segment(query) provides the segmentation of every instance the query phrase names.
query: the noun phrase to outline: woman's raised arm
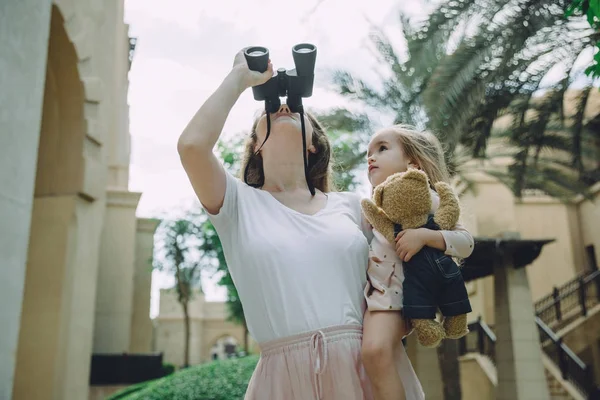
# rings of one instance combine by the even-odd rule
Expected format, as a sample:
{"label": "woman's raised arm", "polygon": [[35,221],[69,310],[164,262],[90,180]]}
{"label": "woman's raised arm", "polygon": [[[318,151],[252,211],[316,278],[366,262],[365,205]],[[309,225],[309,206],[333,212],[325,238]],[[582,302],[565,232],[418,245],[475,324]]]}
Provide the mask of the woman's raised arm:
{"label": "woman's raised arm", "polygon": [[177,147],[183,166],[200,201],[207,211],[212,214],[217,214],[222,206],[225,194],[226,184],[226,177],[222,164],[213,153],[213,149],[221,133],[229,113],[243,91],[249,87],[264,83],[274,74],[271,63],[265,73],[254,72],[249,69],[242,50],[236,55],[232,70],[217,89],[200,108],[188,124],[179,138]]}

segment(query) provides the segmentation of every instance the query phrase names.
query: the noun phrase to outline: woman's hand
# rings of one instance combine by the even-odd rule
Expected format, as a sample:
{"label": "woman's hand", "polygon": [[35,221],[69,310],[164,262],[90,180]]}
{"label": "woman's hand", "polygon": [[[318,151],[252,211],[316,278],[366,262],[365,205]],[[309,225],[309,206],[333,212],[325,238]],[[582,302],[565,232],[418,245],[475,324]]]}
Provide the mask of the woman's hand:
{"label": "woman's hand", "polygon": [[402,261],[407,262],[425,246],[432,247],[444,251],[446,247],[445,240],[440,232],[424,228],[419,228],[417,229],[409,229],[401,231],[396,237],[396,252],[398,256]]}
{"label": "woman's hand", "polygon": [[233,65],[232,72],[235,75],[239,82],[240,88],[240,92],[250,87],[260,85],[268,81],[273,75],[273,65],[269,59],[267,70],[262,73],[250,70],[244,55],[244,49],[236,54]]}

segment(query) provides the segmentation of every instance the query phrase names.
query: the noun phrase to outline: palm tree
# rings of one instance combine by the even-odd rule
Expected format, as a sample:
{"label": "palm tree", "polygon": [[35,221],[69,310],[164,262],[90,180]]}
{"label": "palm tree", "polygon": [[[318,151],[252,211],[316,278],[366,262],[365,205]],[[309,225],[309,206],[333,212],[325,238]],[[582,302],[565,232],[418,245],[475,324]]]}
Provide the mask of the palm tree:
{"label": "palm tree", "polygon": [[157,233],[157,241],[154,268],[171,274],[175,280],[175,290],[178,296],[178,302],[181,304],[184,316],[184,367],[189,367],[190,322],[188,306],[194,292],[194,288],[201,288],[201,271],[206,266],[202,261],[202,255],[200,251],[199,232],[199,227],[191,218],[187,217],[180,219],[163,221]]}
{"label": "palm tree", "polygon": [[[337,71],[334,80],[340,92],[378,109],[394,112],[397,122],[408,123],[434,130],[449,150],[449,165],[456,167],[455,155],[465,151],[472,157],[483,159],[509,155],[514,159],[508,168],[491,167],[486,170],[509,186],[518,198],[525,189],[540,189],[553,196],[562,198],[584,191],[586,186],[600,178],[598,167],[599,148],[598,132],[590,128],[595,116],[584,113],[585,107],[594,91],[590,90],[593,82],[582,74],[585,67],[578,64],[584,52],[591,52],[599,37],[581,16],[564,17],[567,1],[519,0],[457,0],[442,3],[422,24],[413,27],[406,18],[401,17],[401,32],[407,44],[407,54],[398,53],[382,30],[374,29],[371,37],[379,58],[388,71],[383,76],[383,90],[377,91],[345,71]],[[490,151],[489,143],[500,143],[501,153]],[[556,74],[562,72],[562,77],[551,80],[550,74]],[[498,119],[506,115],[503,125],[498,126]],[[577,86],[578,97],[571,95]]]}
{"label": "palm tree", "polygon": [[326,130],[332,146],[334,179],[336,189],[340,191],[350,191],[355,189],[358,185],[356,172],[361,164],[366,163],[366,149],[370,134],[371,122],[369,118],[366,114],[354,114],[345,109],[337,109],[331,110],[326,113],[316,114],[317,118]]}

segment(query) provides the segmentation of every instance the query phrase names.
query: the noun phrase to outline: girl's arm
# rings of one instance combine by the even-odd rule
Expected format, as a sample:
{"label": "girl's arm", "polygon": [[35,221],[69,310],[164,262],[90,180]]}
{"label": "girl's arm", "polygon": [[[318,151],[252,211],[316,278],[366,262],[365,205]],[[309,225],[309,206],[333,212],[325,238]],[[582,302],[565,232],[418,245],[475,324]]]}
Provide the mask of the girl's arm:
{"label": "girl's arm", "polygon": [[179,138],[177,147],[182,163],[192,185],[200,201],[206,210],[212,214],[217,214],[223,204],[226,188],[226,176],[222,164],[213,153],[213,148],[219,138],[228,115],[233,106],[243,91],[249,87],[265,83],[273,74],[271,63],[265,73],[258,73],[249,69],[242,51],[236,55],[232,70],[214,93],[205,102],[191,120]]}
{"label": "girl's arm", "polygon": [[435,247],[445,252],[445,254],[452,257],[467,258],[472,254],[474,247],[474,239],[471,234],[467,231],[465,227],[458,223],[454,229],[455,230],[446,231],[438,231],[441,235],[444,242],[444,248]]}
{"label": "girl's arm", "polygon": [[400,232],[396,238],[396,251],[401,260],[408,261],[424,246],[428,246],[445,252],[446,255],[453,257],[466,258],[470,256],[474,247],[474,240],[472,236],[462,225],[458,224],[453,231],[438,231],[425,228],[413,229],[408,229]]}

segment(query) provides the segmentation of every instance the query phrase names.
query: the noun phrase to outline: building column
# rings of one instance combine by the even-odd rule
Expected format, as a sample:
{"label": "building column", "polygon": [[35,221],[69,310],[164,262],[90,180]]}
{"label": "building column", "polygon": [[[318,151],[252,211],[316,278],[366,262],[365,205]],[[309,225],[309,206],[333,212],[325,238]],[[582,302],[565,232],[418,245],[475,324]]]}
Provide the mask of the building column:
{"label": "building column", "polygon": [[97,284],[93,353],[120,353],[129,352],[131,335],[131,325],[133,310],[134,267],[135,260],[137,221],[135,213],[141,194],[132,192],[116,190],[108,190],[101,243]]}
{"label": "building column", "polygon": [[138,218],[137,222],[137,226],[135,256],[135,263],[133,297],[133,310],[131,324],[131,328],[130,353],[148,353],[152,351],[153,326],[149,315],[150,311],[151,286],[152,278],[152,264],[154,245],[154,234],[160,221],[155,219]]}
{"label": "building column", "polygon": [[420,345],[417,340],[417,335],[413,333],[407,339],[407,352],[423,388],[425,395],[428,400],[444,400],[444,394],[443,385],[438,357],[436,348],[426,348]]}
{"label": "building column", "polygon": [[498,378],[497,399],[502,400],[546,400],[550,398],[541,355],[542,351],[537,327],[534,319],[535,315],[526,271],[524,266],[517,268],[515,261],[517,248],[511,244],[518,244],[518,240],[505,242],[502,244],[494,264],[495,320],[495,331],[497,336],[496,349],[496,358]]}
{"label": "building column", "polygon": [[25,278],[37,159],[46,69],[51,4],[51,0],[9,0],[0,2],[0,87],[2,91],[0,99],[0,211],[0,254],[2,254],[0,288],[0,319],[3,325],[0,337],[0,399],[11,399],[16,359]]}

